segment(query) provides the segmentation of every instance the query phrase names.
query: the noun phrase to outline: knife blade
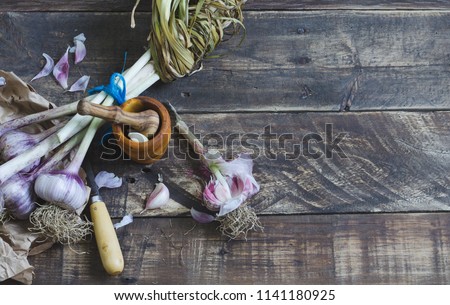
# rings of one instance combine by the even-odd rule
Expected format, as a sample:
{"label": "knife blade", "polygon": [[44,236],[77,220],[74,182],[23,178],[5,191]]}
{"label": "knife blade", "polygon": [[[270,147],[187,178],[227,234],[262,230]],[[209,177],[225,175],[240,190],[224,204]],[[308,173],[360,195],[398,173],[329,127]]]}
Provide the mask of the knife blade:
{"label": "knife blade", "polygon": [[124,270],[124,261],[117,235],[107,208],[100,195],[98,186],[96,182],[91,163],[86,158],[84,161],[84,168],[86,172],[86,177],[88,184],[91,188],[90,201],[90,212],[93,224],[95,237],[102,264],[107,273],[111,275],[118,275]]}

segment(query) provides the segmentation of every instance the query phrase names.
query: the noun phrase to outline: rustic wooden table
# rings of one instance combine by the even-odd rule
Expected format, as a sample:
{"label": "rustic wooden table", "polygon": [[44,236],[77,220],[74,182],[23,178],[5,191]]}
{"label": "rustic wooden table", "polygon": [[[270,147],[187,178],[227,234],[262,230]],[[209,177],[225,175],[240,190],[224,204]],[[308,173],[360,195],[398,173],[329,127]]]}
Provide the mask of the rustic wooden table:
{"label": "rustic wooden table", "polygon": [[[152,189],[158,173],[162,173],[172,193],[171,207],[135,218],[133,223],[117,231],[125,258],[125,269],[122,275],[111,277],[103,271],[94,240],[70,247],[57,245],[29,260],[35,268],[34,284],[450,284],[450,64],[450,1],[334,1],[318,0],[290,1],[249,0],[245,7],[246,38],[238,48],[235,40],[221,44],[217,51],[225,56],[205,61],[202,72],[169,84],[158,83],[144,93],[164,102],[171,102],[205,143],[215,144],[229,157],[245,148],[253,153],[255,176],[262,189],[250,202],[260,216],[264,231],[249,232],[246,239],[229,240],[218,233],[217,224],[197,225],[189,216],[189,207],[197,203],[201,185],[195,178],[199,163],[191,158],[187,147],[175,133],[167,157],[149,168],[123,159],[101,160],[102,145],[92,145],[90,156],[96,171],[108,170],[124,178],[125,184],[119,189],[101,191],[115,222],[142,207],[145,197]],[[142,1],[137,14],[137,27],[130,30],[129,23],[133,0],[82,1],[30,0],[2,0],[0,7],[0,69],[11,71],[28,81],[41,69],[43,51],[58,59],[74,36],[82,32],[86,34],[87,57],[71,74],[71,82],[83,74],[91,75],[91,86],[103,84],[113,72],[121,72],[125,50],[130,64],[145,50],[150,21],[150,1]],[[38,93],[59,105],[81,98],[82,94],[64,93],[51,77],[32,82]]]}

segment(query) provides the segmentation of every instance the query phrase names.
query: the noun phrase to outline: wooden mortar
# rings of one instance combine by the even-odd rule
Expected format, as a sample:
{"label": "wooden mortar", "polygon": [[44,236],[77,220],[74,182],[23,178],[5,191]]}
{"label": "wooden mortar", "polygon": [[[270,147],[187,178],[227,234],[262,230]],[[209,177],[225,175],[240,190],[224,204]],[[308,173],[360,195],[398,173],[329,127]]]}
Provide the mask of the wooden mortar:
{"label": "wooden mortar", "polygon": [[127,137],[129,126],[122,124],[112,124],[113,133],[118,142],[118,144],[124,153],[130,157],[135,162],[143,164],[150,164],[160,159],[166,151],[171,137],[171,125],[170,114],[164,105],[155,99],[144,96],[140,96],[128,100],[120,106],[123,111],[136,113],[148,110],[153,110],[158,114],[160,122],[159,127],[153,137],[146,142],[134,142]]}

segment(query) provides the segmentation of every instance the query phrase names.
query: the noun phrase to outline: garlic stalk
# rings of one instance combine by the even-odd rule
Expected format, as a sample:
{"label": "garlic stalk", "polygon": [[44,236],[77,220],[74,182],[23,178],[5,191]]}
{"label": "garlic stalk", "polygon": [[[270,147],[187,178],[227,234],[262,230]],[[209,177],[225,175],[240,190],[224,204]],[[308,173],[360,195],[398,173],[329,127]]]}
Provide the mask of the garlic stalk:
{"label": "garlic stalk", "polygon": [[[29,149],[33,147],[47,137],[56,132],[56,130],[60,128],[62,124],[58,124],[42,132],[34,134],[29,134],[23,131],[19,130],[13,130],[8,132],[0,137],[0,160],[5,162],[18,156]],[[29,172],[35,168],[40,164],[40,160],[36,160],[29,166],[23,169],[22,172]]]}
{"label": "garlic stalk", "polygon": [[[0,166],[0,186],[8,179],[28,166],[29,166],[52,150],[58,147],[62,144],[68,140],[60,142],[58,138],[57,133],[55,133],[48,137],[32,148],[26,151],[5,163]],[[78,126],[72,130],[70,135],[68,139],[81,131],[86,126]]]}
{"label": "garlic stalk", "polygon": [[[78,101],[72,103],[44,111],[31,114],[24,117],[13,119],[4,123],[0,124],[0,136],[5,133],[11,130],[17,129],[22,127],[36,123],[47,121],[69,115],[74,115],[77,111]],[[86,97],[90,100],[92,97]]]}
{"label": "garlic stalk", "polygon": [[39,167],[28,175],[23,175],[17,174],[12,177],[6,182],[1,185],[0,198],[0,202],[3,202],[8,212],[18,219],[27,219],[30,214],[36,207],[35,200],[36,202],[36,196],[33,190],[33,185],[34,181],[38,175],[53,169],[58,164],[82,139],[85,133],[83,132],[77,134],[52,156]]}
{"label": "garlic stalk", "polygon": [[[67,125],[58,132],[58,138],[62,141],[66,140],[70,135],[73,129],[80,125],[87,126],[91,122],[92,118],[91,116],[83,116],[76,114]],[[150,52],[146,51],[138,60],[135,64],[123,73],[124,78],[126,83],[130,82],[144,67],[150,60]],[[108,96],[106,92],[103,91],[93,96],[95,97],[91,101],[91,103],[100,104],[107,106],[111,106],[114,102],[114,97]],[[131,96],[127,95],[126,99],[138,96]],[[119,86],[123,86],[118,80],[117,85]],[[128,89],[129,92],[133,90]],[[139,95],[142,91],[137,94]]]}
{"label": "garlic stalk", "polygon": [[[231,0],[224,3],[220,1],[203,2],[190,5],[188,1],[154,0],[152,10],[152,32],[150,36],[150,49],[143,54],[132,67],[123,73],[128,92],[126,99],[138,96],[160,78],[166,82],[189,75],[198,70],[203,57],[213,51],[216,45],[222,40],[225,28],[232,24],[242,25],[242,17],[241,6],[246,1]],[[73,119],[62,129],[58,133],[58,138],[61,143],[67,140],[76,126],[87,126],[93,118],[86,116],[75,115]],[[92,102],[110,106],[114,101],[113,97],[107,96],[104,91],[95,96]],[[143,77],[143,81],[136,81],[139,77]],[[149,61],[153,54],[154,63]],[[178,27],[173,27],[171,23],[176,23]],[[184,43],[185,38],[192,43]],[[119,81],[118,86],[122,85]]]}
{"label": "garlic stalk", "polygon": [[1,165],[0,166],[0,185],[2,188],[4,183],[10,178],[27,167],[33,164],[37,160],[60,145],[58,140],[56,134],[54,134],[47,138],[31,149],[24,152],[20,155],[16,157]]}
{"label": "garlic stalk", "polygon": [[[145,52],[133,66],[123,73],[126,83],[133,84],[134,88],[128,87],[127,99],[139,95],[160,78],[165,82],[189,75],[201,68],[201,60],[208,54],[213,51],[215,47],[223,39],[224,31],[230,24],[243,26],[241,6],[246,1],[234,0],[229,0],[225,3],[221,1],[211,1],[195,3],[189,6],[189,1],[154,0],[152,10],[152,31],[150,37],[150,50]],[[10,177],[44,155],[49,151],[57,147],[91,123],[92,117],[87,116],[83,117],[76,114],[69,123],[56,134],[49,137],[33,148],[20,156],[20,161],[17,157],[0,166],[0,185]],[[104,92],[100,92],[92,97],[91,102],[111,106],[115,100]],[[154,65],[156,71],[149,75],[145,72],[146,65]],[[147,76],[144,83],[133,81],[134,77]],[[155,62],[150,62],[152,53]],[[176,28],[172,24],[177,24]]]}

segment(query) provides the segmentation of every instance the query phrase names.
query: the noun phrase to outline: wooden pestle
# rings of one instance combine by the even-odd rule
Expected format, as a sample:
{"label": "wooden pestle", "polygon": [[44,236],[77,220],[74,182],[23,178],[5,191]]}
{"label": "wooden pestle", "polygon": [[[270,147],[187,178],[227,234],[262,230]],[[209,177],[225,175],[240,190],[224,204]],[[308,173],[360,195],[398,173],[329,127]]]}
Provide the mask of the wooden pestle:
{"label": "wooden pestle", "polygon": [[153,136],[159,128],[160,120],[159,116],[156,111],[150,109],[140,112],[129,112],[123,111],[119,106],[105,106],[92,103],[82,98],[78,104],[77,111],[80,115],[90,115],[96,117],[118,124],[128,125],[132,128],[148,137]]}

